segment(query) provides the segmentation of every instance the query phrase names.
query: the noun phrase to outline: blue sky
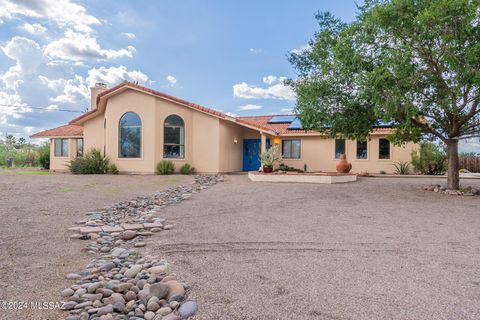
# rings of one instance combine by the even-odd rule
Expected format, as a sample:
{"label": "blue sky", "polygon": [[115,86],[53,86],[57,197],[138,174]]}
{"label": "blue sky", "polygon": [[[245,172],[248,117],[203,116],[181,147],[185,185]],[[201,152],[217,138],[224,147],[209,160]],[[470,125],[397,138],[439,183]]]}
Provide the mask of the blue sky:
{"label": "blue sky", "polygon": [[296,76],[286,57],[291,50],[302,49],[317,29],[314,13],[318,11],[330,11],[348,22],[355,18],[356,6],[355,1],[271,0],[213,1],[201,0],[124,1],[24,0],[0,0],[0,132],[2,136],[7,132],[20,136],[27,136],[34,132],[64,124],[79,113],[56,110],[85,110],[89,104],[89,87],[96,82],[104,82],[112,86],[124,80],[131,80],[190,101],[236,115],[246,115],[287,113],[295,105],[295,98],[291,90],[280,83],[283,78]]}

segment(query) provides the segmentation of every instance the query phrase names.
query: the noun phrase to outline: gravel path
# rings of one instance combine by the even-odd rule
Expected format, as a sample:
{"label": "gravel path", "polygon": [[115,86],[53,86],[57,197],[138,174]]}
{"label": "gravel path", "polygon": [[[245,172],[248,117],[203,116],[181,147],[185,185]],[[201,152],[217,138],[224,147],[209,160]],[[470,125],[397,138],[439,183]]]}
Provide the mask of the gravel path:
{"label": "gravel path", "polygon": [[[163,254],[185,281],[192,286],[192,295],[198,302],[201,308],[195,319],[458,319],[480,319],[480,197],[447,196],[421,190],[424,185],[443,182],[437,179],[379,178],[361,178],[357,183],[338,185],[252,183],[244,176],[229,176],[225,182],[176,206],[168,207],[162,215],[177,226],[163,240],[149,249]],[[462,184],[480,186],[480,180],[464,180]]]}
{"label": "gravel path", "polygon": [[[152,193],[176,185],[190,183],[194,177],[180,176],[127,176],[123,175],[113,176],[106,175],[76,176],[62,174],[44,175],[33,174],[29,171],[19,170],[12,171],[0,170],[0,300],[8,301],[43,302],[60,302],[59,292],[69,283],[64,277],[67,273],[77,271],[85,267],[92,258],[80,252],[83,244],[81,241],[70,241],[68,229],[74,222],[85,218],[85,213],[112,203]],[[0,309],[0,319],[45,319],[54,320],[63,319],[66,314],[57,310],[33,310],[29,309],[16,311]]]}

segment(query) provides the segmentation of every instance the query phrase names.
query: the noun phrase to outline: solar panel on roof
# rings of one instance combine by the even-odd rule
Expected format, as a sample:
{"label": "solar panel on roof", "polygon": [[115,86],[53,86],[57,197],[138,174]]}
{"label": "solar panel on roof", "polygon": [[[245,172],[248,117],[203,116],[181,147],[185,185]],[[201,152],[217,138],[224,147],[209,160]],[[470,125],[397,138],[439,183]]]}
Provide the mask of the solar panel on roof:
{"label": "solar panel on roof", "polygon": [[267,122],[270,124],[288,123],[292,123],[296,117],[292,115],[277,115],[279,116],[274,116]]}
{"label": "solar panel on roof", "polygon": [[295,118],[287,128],[287,130],[299,130],[303,129],[300,119],[296,118]]}

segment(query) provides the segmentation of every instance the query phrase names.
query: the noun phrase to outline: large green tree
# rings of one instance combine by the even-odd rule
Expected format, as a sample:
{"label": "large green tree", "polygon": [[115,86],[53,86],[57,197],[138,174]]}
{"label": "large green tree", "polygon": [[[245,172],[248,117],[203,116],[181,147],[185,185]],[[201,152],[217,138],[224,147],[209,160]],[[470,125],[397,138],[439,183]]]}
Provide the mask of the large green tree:
{"label": "large green tree", "polygon": [[316,14],[320,28],[310,42],[310,47],[302,52],[292,53],[288,58],[298,72],[298,79],[290,81],[298,97],[296,109],[305,128],[323,131],[333,136],[341,135],[353,139],[365,139],[373,127],[383,122],[392,123],[394,130],[390,138],[396,145],[408,141],[418,141],[423,137],[429,136],[440,140],[447,145],[448,153],[448,189],[459,189],[458,139],[463,136],[478,134],[480,119],[480,0],[368,0],[360,7],[356,20],[348,24],[327,13]]}

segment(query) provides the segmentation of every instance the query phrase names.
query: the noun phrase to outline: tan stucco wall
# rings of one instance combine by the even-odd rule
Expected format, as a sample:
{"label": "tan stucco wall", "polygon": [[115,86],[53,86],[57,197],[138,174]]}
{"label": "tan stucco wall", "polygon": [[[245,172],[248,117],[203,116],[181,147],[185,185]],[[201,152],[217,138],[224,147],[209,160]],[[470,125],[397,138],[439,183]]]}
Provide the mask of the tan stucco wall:
{"label": "tan stucco wall", "polygon": [[[346,153],[347,159],[352,165],[352,173],[358,173],[362,172],[377,173],[384,171],[387,173],[395,173],[394,163],[400,161],[411,162],[411,152],[417,145],[413,143],[408,143],[401,147],[391,145],[390,160],[378,159],[379,139],[385,136],[370,136],[370,140],[367,143],[368,159],[356,159],[356,140],[346,140]],[[306,163],[308,171],[321,171],[332,172],[336,171],[335,167],[339,160],[335,158],[335,139],[323,138],[318,137],[290,137],[282,139],[301,139],[301,159],[283,159],[283,163],[289,166],[302,169]]]}
{"label": "tan stucco wall", "polygon": [[68,167],[67,166],[71,160],[75,158],[76,156],[76,139],[72,138],[69,138],[68,149],[68,157],[56,157],[54,151],[54,139],[50,139],[50,171],[65,172],[69,171]]}
{"label": "tan stucco wall", "polygon": [[230,122],[224,121],[220,121],[220,152],[219,156],[220,172],[235,172],[242,171],[243,162],[243,143],[244,129],[240,126]]}
{"label": "tan stucco wall", "polygon": [[84,150],[89,150],[95,148],[99,150],[103,153],[104,151],[105,138],[104,121],[104,115],[92,119],[84,124]]}

